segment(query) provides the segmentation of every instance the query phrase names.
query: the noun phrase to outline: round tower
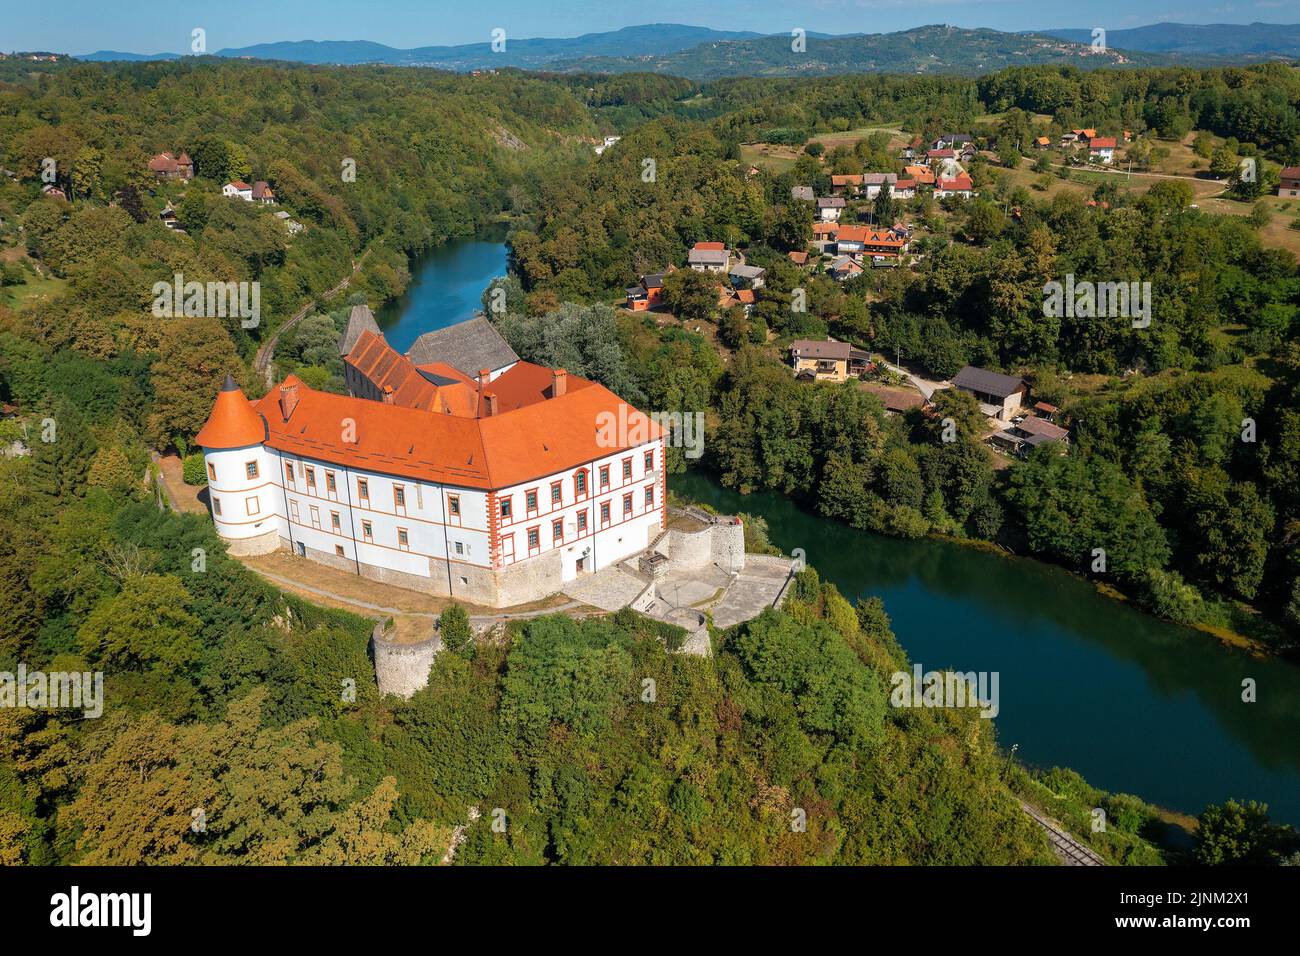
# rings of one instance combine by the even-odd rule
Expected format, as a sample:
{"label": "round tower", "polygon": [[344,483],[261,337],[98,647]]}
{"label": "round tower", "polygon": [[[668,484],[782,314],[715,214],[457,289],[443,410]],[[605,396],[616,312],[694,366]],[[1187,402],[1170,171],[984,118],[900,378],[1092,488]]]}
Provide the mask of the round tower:
{"label": "round tower", "polygon": [[217,532],[227,542],[230,553],[238,555],[266,554],[279,548],[284,522],[277,508],[281,490],[274,470],[274,456],[268,454],[263,444],[268,436],[267,423],[228,374],[208,420],[195,438],[195,444],[203,449],[208,479],[209,505]]}

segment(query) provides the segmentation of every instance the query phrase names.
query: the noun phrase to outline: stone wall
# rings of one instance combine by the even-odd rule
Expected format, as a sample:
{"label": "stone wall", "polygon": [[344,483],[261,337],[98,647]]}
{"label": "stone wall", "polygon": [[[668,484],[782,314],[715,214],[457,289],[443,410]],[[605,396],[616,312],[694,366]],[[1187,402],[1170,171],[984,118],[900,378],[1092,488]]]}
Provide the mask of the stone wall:
{"label": "stone wall", "polygon": [[381,694],[395,694],[407,700],[419,690],[426,686],[434,658],[441,648],[441,638],[435,628],[430,638],[417,643],[396,643],[390,640],[382,622],[376,624],[372,633],[372,645],[377,682]]}
{"label": "stone wall", "polygon": [[227,546],[227,552],[232,556],[252,556],[268,554],[277,550],[281,545],[282,540],[277,529],[272,529],[258,536],[246,538],[223,538]]}
{"label": "stone wall", "polygon": [[666,532],[654,543],[654,550],[669,557],[674,572],[707,567],[713,565],[732,573],[742,570],[745,564],[744,535],[743,525],[737,520],[728,518],[719,520],[701,530],[689,532],[673,528]]}

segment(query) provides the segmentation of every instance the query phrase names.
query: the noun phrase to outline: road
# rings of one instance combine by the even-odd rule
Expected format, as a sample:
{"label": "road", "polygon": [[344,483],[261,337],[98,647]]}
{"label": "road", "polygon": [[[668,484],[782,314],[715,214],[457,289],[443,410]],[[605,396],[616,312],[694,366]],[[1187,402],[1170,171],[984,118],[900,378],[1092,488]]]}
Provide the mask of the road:
{"label": "road", "polygon": [[[265,378],[267,389],[274,384],[272,378],[272,363],[274,356],[274,351],[280,335],[297,324],[301,320],[317,305],[317,300],[311,300],[304,305],[271,335],[269,339],[259,348],[254,361],[254,370]],[[365,251],[359,260],[353,260],[352,272],[337,285],[321,296],[321,301],[327,301],[346,289],[359,273],[369,250]]]}

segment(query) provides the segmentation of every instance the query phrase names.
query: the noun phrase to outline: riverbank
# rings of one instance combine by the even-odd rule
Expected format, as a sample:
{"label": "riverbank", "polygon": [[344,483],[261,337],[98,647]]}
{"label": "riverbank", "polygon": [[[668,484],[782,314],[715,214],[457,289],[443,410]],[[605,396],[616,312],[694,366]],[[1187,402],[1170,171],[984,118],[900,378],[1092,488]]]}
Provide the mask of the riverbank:
{"label": "riverbank", "polygon": [[[1113,793],[1134,793],[1152,805],[1189,815],[1227,799],[1255,799],[1270,804],[1275,819],[1300,823],[1300,669],[1275,657],[1261,658],[1235,645],[1137,611],[1132,602],[1099,593],[1093,583],[1061,568],[978,543],[974,546],[940,538],[892,539],[826,520],[773,493],[739,494],[699,471],[691,471],[671,478],[673,492],[728,513],[746,513],[766,520],[772,544],[788,554],[801,547],[808,562],[854,602],[879,596],[891,618],[896,636],[911,658],[929,668],[1000,674],[1001,708],[995,722],[1005,750],[1018,743],[1018,757],[1034,767],[1072,767],[1093,785]],[[1243,700],[1243,680],[1268,690],[1251,702]]]}

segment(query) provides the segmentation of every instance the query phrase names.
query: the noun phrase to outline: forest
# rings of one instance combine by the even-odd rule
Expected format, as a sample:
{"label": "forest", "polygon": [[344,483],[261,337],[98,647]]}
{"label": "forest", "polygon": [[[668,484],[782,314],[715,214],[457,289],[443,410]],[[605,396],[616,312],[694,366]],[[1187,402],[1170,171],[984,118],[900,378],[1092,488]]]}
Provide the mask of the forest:
{"label": "forest", "polygon": [[[791,182],[885,154],[878,139],[776,175],[739,169],[740,142],[772,130],[798,143],[810,131],[903,117],[925,129],[972,120],[994,101],[976,81],[889,77],[724,81],[704,87],[662,77],[455,76],[429,71],[197,61],[0,69],[0,399],[15,409],[0,434],[28,451],[0,458],[0,670],[104,670],[111,706],[100,721],[60,712],[0,708],[0,863],[439,863],[463,832],[454,863],[1051,863],[1046,843],[1014,796],[1038,786],[1071,800],[1071,822],[1085,835],[1088,807],[1105,805],[1120,824],[1086,839],[1111,862],[1274,862],[1296,853],[1295,834],[1249,803],[1208,808],[1191,851],[1166,846],[1158,812],[1134,797],[1099,793],[1068,771],[1009,768],[989,724],[968,711],[888,708],[888,675],[908,666],[878,600],[854,605],[807,570],[786,607],[714,637],[712,660],[669,654],[659,631],[631,613],[587,622],[546,616],[440,656],[428,687],[406,702],[379,697],[365,649],[371,622],[286,596],[228,556],[206,520],[160,510],[145,481],[153,451],[187,451],[226,372],[260,395],[252,354],[295,311],[358,269],[347,298],[315,311],[286,336],[277,360],[322,388],[342,388],[333,342],[348,300],[379,305],[405,288],[409,255],[508,217],[515,270],[498,323],[522,356],[594,378],[649,408],[709,410],[706,464],[731,485],[807,497],[823,513],[880,533],[1006,540],[1073,567],[1097,539],[1114,549],[1117,581],[1162,615],[1237,628],[1243,605],[1277,622],[1261,632],[1283,651],[1300,615],[1298,355],[1295,262],[1264,248],[1244,225],[1187,209],[1175,187],[1093,209],[1017,196],[1019,218],[977,207],[952,213],[960,234],[934,248],[929,268],[841,285],[813,276],[805,312],[790,308],[801,278],[783,255],[805,244],[810,214],[789,201]],[[934,418],[886,416],[877,400],[850,387],[799,387],[776,356],[783,340],[829,333],[915,356],[936,373],[971,360],[1025,371],[1039,394],[1059,400],[1079,436],[1069,457],[1038,456],[999,472],[974,438],[972,403],[945,396],[938,410],[959,424],[959,441],[941,442]],[[772,273],[753,317],[726,316],[723,351],[695,330],[616,314],[611,295],[704,238],[742,246]],[[1121,267],[1169,272],[1157,295],[1169,318],[1145,333],[1028,323],[1027,288],[1063,263],[1084,275]],[[151,316],[149,289],[179,272],[192,279],[261,282],[264,323]],[[218,196],[231,178],[265,180],[305,229],[291,236],[263,208]],[[1256,87],[1207,70],[1201,89],[1219,88],[1222,128],[1246,133],[1237,99]],[[669,290],[683,317],[713,321],[717,296],[684,275]],[[146,162],[160,150],[189,151],[197,174],[188,184],[152,179]],[[1294,158],[1294,134],[1273,122],[1258,148]],[[589,141],[613,128],[625,141],[595,163]],[[1125,109],[1125,85],[1106,78],[1106,109]],[[1258,422],[1256,443],[1229,440],[1245,416]],[[1069,375],[1101,375],[1108,387],[1080,393]],[[658,158],[656,182],[642,180],[644,156]],[[183,233],[159,219],[169,204]]]}

